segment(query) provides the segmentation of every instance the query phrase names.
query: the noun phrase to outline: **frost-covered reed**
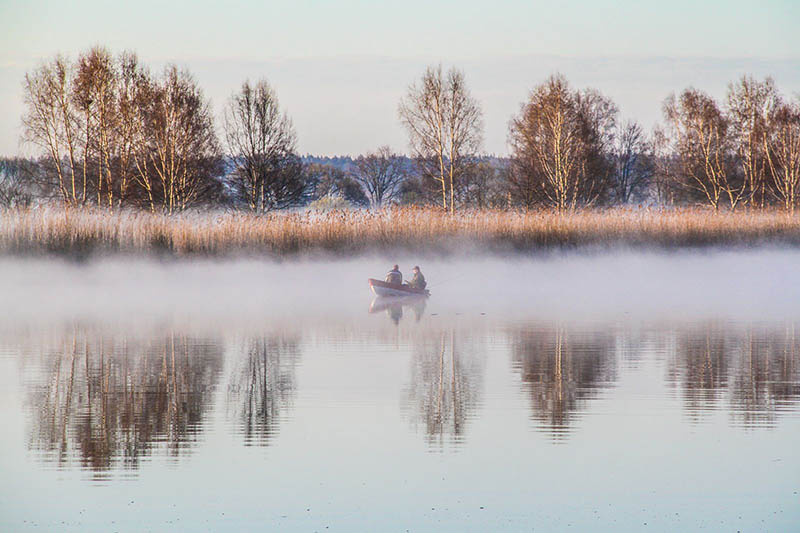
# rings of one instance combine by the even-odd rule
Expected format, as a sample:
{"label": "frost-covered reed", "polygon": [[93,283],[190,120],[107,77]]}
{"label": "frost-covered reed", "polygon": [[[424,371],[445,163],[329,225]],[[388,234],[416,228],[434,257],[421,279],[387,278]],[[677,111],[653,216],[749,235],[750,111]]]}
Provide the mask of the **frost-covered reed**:
{"label": "frost-covered reed", "polygon": [[704,209],[589,210],[567,213],[549,211],[467,210],[451,215],[438,209],[396,208],[374,211],[337,210],[324,212],[276,213],[262,216],[237,212],[190,213],[170,216],[135,211],[109,212],[104,210],[39,208],[3,211],[0,215],[0,252],[7,254],[48,254],[83,256],[93,253],[138,253],[176,256],[254,254],[280,257],[314,253],[351,254],[405,250],[424,254],[474,252],[530,252],[558,248],[624,246],[687,247],[718,245],[749,245],[767,243],[800,244],[800,219],[778,211],[715,212]]}

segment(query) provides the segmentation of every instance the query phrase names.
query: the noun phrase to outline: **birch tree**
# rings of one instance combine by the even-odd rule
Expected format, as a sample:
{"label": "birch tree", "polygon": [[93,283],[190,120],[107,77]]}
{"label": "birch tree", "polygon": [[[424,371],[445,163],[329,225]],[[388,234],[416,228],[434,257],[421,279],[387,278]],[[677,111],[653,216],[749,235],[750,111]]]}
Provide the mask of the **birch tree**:
{"label": "birch tree", "polygon": [[147,87],[147,95],[143,98],[142,121],[143,126],[137,138],[138,148],[137,176],[140,184],[146,190],[151,210],[155,209],[156,197],[165,212],[169,214],[183,210],[199,201],[217,185],[215,178],[220,171],[219,151],[209,106],[193,78],[187,73],[170,64],[165,70],[161,78]]}
{"label": "birch tree", "polygon": [[746,195],[747,183],[736,175],[732,165],[733,161],[729,130],[730,125],[729,120],[711,97],[695,89],[689,88],[677,97],[673,94],[665,101],[663,109],[665,118],[670,131],[669,135],[672,151],[678,159],[677,172],[673,177],[716,210],[725,202],[732,211]]}
{"label": "birch tree", "polygon": [[116,177],[118,184],[117,205],[121,207],[127,203],[131,184],[134,178],[137,142],[137,135],[142,127],[139,121],[144,118],[140,110],[144,105],[143,98],[146,92],[149,75],[139,63],[137,56],[131,53],[123,53],[119,58],[117,90],[117,112],[116,128],[111,149],[114,155]]}
{"label": "birch tree", "polygon": [[73,70],[68,60],[61,55],[42,65],[31,73],[26,74],[24,84],[24,101],[26,109],[23,119],[23,139],[28,142],[41,148],[46,154],[56,178],[57,186],[64,203],[71,205],[81,202],[84,198],[77,173],[76,151],[78,124],[70,99],[72,88]]}
{"label": "birch tree", "polygon": [[747,191],[744,199],[751,205],[763,207],[768,199],[767,168],[768,164],[764,141],[770,132],[770,118],[780,102],[780,96],[771,77],[761,81],[748,76],[744,76],[737,82],[729,85],[727,96],[727,110],[730,121],[732,138],[735,145],[739,167],[743,175]]}
{"label": "birch tree", "polygon": [[601,203],[609,196],[610,153],[617,110],[612,102],[594,90],[573,91],[563,76],[555,75],[534,89],[518,115],[511,120],[509,134],[512,156],[510,183],[517,199],[527,207],[537,204],[553,207],[561,211]]}
{"label": "birch tree", "polygon": [[774,111],[771,118],[774,125],[769,135],[765,137],[764,150],[775,190],[775,194],[789,213],[793,215],[800,195],[800,99],[790,104],[783,104]]}
{"label": "birch tree", "polygon": [[[107,49],[95,47],[78,57],[74,81],[72,85],[72,97],[76,110],[82,118],[79,122],[81,130],[79,147],[82,153],[82,191],[85,202],[90,198],[88,188],[94,188],[92,196],[98,206],[105,201],[109,207],[113,206],[114,187],[112,181],[111,158],[111,146],[116,127],[116,97],[115,93],[117,78],[114,61]],[[106,199],[100,198],[105,191]]]}
{"label": "birch tree", "polygon": [[463,72],[452,67],[445,75],[440,64],[438,67],[428,67],[418,84],[412,84],[399,106],[399,116],[408,133],[410,146],[424,175],[437,183],[440,188],[443,209],[455,212],[455,185],[462,170],[476,155],[482,143],[483,122],[480,104],[470,95]]}

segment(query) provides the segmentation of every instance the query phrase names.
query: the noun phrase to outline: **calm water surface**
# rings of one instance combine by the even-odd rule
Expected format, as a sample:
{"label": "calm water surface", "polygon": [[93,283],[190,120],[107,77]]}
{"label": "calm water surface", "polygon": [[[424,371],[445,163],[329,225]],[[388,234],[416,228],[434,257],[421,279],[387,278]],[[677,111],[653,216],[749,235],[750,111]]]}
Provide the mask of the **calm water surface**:
{"label": "calm water surface", "polygon": [[[441,284],[428,302],[372,301],[361,279],[380,271],[383,261],[292,265],[70,265],[7,264],[6,316],[0,324],[0,529],[136,531],[174,528],[190,530],[261,529],[311,531],[666,530],[791,531],[800,523],[800,324],[795,253],[746,255],[561,259],[472,265],[471,277],[490,272],[493,282],[465,297],[466,281]],[[783,280],[730,285],[743,276],[762,272],[767,263]],[[434,280],[447,264],[430,262]],[[707,282],[692,286],[694,275],[704,275]]]}

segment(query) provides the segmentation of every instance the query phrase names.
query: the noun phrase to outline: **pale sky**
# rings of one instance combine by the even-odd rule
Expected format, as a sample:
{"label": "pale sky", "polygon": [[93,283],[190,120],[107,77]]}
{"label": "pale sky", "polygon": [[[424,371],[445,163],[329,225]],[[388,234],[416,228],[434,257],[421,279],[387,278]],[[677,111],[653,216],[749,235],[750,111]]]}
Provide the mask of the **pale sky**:
{"label": "pale sky", "polygon": [[649,129],[660,117],[661,102],[671,92],[692,85],[723,97],[727,83],[743,74],[772,75],[785,94],[800,92],[800,1],[654,1],[650,0],[598,1],[419,1],[392,2],[343,0],[213,1],[157,1],[121,2],[95,1],[0,0],[0,155],[29,151],[18,145],[24,73],[58,52],[73,56],[94,44],[103,44],[115,52],[130,48],[155,69],[170,61],[192,70],[218,114],[229,96],[244,79],[268,78],[296,125],[300,153],[355,154],[387,144],[399,151],[407,151],[406,137],[397,119],[397,100],[430,63],[463,68],[475,96],[483,105],[486,126],[484,150],[505,155],[507,123],[531,88],[553,72],[560,71],[577,87],[595,86],[615,100],[625,118],[639,119]]}

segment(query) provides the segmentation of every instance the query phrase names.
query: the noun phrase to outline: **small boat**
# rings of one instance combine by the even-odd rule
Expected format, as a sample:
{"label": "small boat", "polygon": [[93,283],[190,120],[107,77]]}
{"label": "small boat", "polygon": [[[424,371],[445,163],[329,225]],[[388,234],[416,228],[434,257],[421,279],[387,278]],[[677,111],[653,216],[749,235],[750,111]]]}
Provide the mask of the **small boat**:
{"label": "small boat", "polygon": [[387,297],[398,297],[414,295],[426,297],[430,295],[430,292],[426,289],[418,289],[410,287],[406,285],[391,284],[377,279],[368,279],[371,290],[378,296]]}

